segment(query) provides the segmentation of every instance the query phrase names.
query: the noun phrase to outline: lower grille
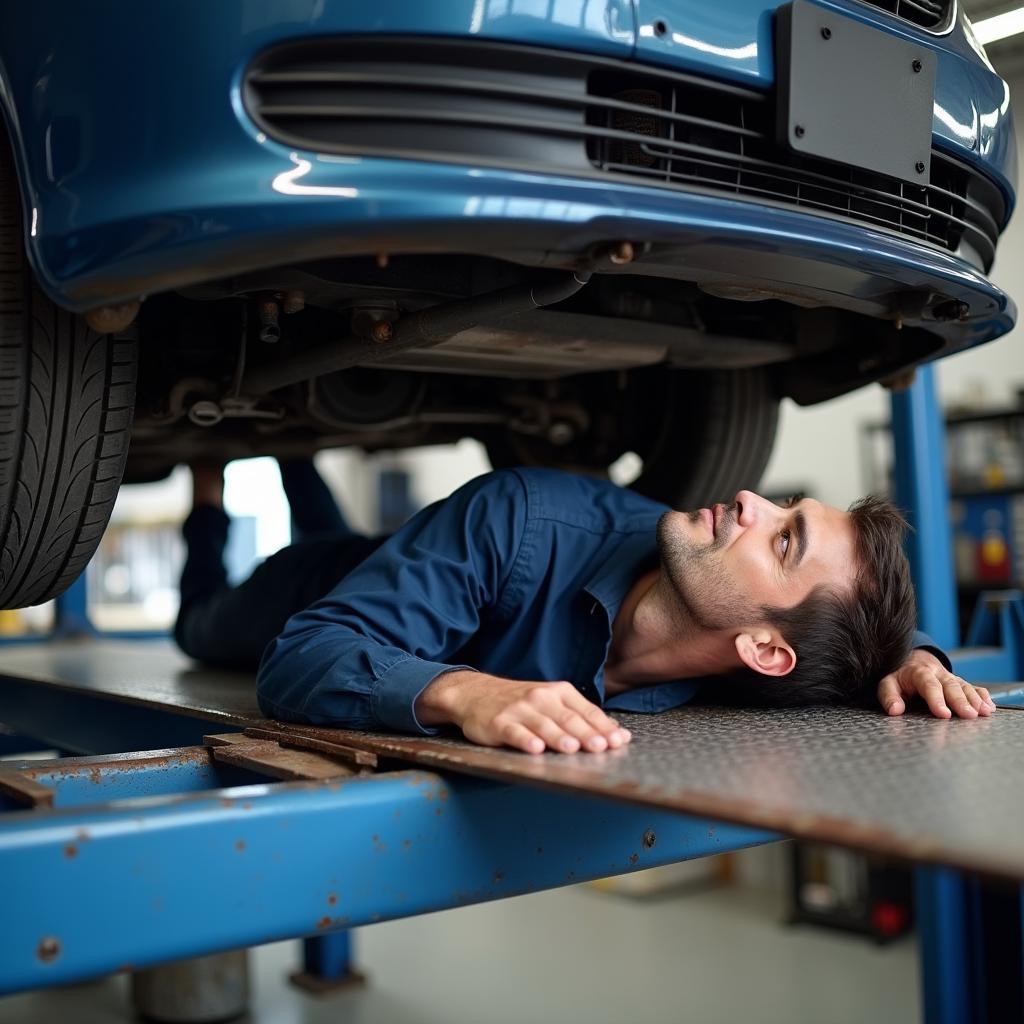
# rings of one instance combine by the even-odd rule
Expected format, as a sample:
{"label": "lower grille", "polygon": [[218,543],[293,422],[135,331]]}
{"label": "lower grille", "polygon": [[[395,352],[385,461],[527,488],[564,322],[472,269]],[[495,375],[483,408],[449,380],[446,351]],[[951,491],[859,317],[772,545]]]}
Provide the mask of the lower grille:
{"label": "lower grille", "polygon": [[415,38],[348,37],[279,47],[263,55],[247,73],[244,92],[247,111],[267,135],[289,145],[318,152],[411,158],[642,182],[659,188],[715,193],[824,214],[896,232],[947,249],[988,271],[1005,215],[1001,193],[987,178],[941,153],[933,150],[930,185],[916,185],[834,162],[797,155],[775,143],[775,103],[764,93],[631,63],[511,45]]}
{"label": "lower grille", "polygon": [[939,31],[948,26],[952,12],[954,0],[862,0],[862,2],[887,12],[902,21],[933,31]]}

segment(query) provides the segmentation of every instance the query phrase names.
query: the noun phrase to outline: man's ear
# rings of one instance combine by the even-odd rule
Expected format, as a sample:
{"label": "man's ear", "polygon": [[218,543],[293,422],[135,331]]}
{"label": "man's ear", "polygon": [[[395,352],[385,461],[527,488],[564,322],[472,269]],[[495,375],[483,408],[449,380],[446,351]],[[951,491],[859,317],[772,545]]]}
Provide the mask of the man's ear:
{"label": "man's ear", "polygon": [[736,635],[735,646],[740,659],[749,669],[760,674],[779,677],[789,674],[796,665],[796,654],[792,647],[778,634],[766,628],[752,630]]}

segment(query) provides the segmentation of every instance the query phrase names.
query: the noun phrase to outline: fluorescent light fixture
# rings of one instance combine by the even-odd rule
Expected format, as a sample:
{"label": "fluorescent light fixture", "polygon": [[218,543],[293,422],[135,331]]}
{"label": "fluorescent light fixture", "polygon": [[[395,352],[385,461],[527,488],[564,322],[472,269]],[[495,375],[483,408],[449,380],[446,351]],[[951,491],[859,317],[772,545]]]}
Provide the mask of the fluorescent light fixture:
{"label": "fluorescent light fixture", "polygon": [[1014,35],[1024,32],[1024,6],[1010,11],[974,22],[972,26],[977,41],[983,45]]}

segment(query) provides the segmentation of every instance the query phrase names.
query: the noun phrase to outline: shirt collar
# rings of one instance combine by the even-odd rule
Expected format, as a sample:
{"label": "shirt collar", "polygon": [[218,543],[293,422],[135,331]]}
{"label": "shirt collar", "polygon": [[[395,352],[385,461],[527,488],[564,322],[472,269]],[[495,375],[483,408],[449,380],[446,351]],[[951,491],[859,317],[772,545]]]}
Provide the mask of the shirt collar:
{"label": "shirt collar", "polygon": [[650,529],[630,534],[622,541],[584,587],[585,592],[600,602],[607,612],[609,624],[613,623],[623,599],[637,578],[644,572],[656,566],[658,559],[656,531],[652,525]]}

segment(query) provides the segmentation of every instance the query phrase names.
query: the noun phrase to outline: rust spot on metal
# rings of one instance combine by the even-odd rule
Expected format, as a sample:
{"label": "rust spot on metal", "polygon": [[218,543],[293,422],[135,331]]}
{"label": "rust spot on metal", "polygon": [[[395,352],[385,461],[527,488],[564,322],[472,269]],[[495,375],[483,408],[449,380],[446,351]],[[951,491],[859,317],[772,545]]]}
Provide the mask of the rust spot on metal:
{"label": "rust spot on metal", "polygon": [[332,920],[330,916],[323,916],[317,923],[317,930],[323,930],[328,928],[332,925]]}
{"label": "rust spot on metal", "polygon": [[37,949],[37,958],[44,963],[50,963],[57,959],[61,951],[61,946],[59,940],[51,935],[42,939],[39,943]]}
{"label": "rust spot on metal", "polygon": [[252,810],[252,803],[248,801],[241,803],[241,809],[245,811]]}
{"label": "rust spot on metal", "polygon": [[240,853],[244,852],[246,848],[246,842],[242,839],[238,839],[234,844],[236,851]]}
{"label": "rust spot on metal", "polygon": [[436,809],[435,807],[435,815],[440,816],[443,814],[443,810],[441,807],[437,807]]}
{"label": "rust spot on metal", "polygon": [[408,849],[412,847],[412,842],[410,839],[406,839],[402,841],[403,848]]}
{"label": "rust spot on metal", "polygon": [[639,855],[636,853],[632,853],[629,858],[629,864],[634,865],[639,861]]}
{"label": "rust spot on metal", "polygon": [[656,843],[656,833],[652,830],[648,829],[643,836],[642,842],[645,849],[650,849],[654,847]]}
{"label": "rust spot on metal", "polygon": [[379,835],[372,835],[372,840],[376,853],[382,854],[386,852],[386,844],[380,839]]}
{"label": "rust spot on metal", "polygon": [[88,773],[90,782],[94,784],[99,784],[102,780],[102,772],[98,765],[90,768]]}
{"label": "rust spot on metal", "polygon": [[66,858],[72,859],[76,857],[78,853],[78,848],[73,844],[68,844],[64,849],[64,854]]}
{"label": "rust spot on metal", "polygon": [[337,904],[337,894],[332,892],[328,896],[327,901],[329,905],[333,906]]}
{"label": "rust spot on metal", "polygon": [[566,874],[566,881],[571,882],[575,880],[576,876],[575,872],[571,871]]}
{"label": "rust spot on metal", "polygon": [[494,884],[499,884],[503,881],[505,877],[505,873],[500,871],[496,871],[494,875],[493,880]]}
{"label": "rust spot on metal", "polygon": [[229,808],[233,808],[235,804],[234,800],[227,798],[221,798],[219,802],[222,807]]}

